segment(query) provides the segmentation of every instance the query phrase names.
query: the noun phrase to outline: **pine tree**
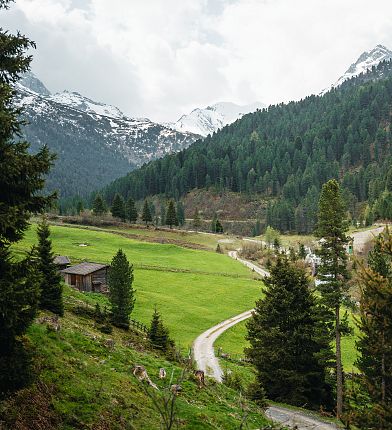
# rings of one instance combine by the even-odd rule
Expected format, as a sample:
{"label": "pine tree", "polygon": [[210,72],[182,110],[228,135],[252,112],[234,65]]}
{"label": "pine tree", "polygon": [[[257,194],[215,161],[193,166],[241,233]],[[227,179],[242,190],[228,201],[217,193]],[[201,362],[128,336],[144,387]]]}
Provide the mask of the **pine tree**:
{"label": "pine tree", "polygon": [[321,407],[330,408],[332,404],[331,395],[331,389],[326,380],[327,373],[325,360],[321,358],[321,354],[324,350],[329,348],[329,339],[321,335],[322,331],[319,322],[319,311],[316,299],[309,289],[309,283],[305,270],[292,264],[285,258],[278,258],[276,265],[271,270],[270,277],[265,280],[266,288],[264,297],[256,302],[256,307],[251,319],[247,323],[248,333],[247,338],[250,342],[250,348],[245,351],[257,369],[257,379],[260,386],[265,389],[268,398],[272,400],[297,405],[306,404],[315,409]]}
{"label": "pine tree", "polygon": [[166,224],[170,226],[170,228],[172,228],[174,224],[176,226],[178,225],[178,221],[176,212],[173,200],[170,200],[168,206],[166,216]]}
{"label": "pine tree", "polygon": [[305,259],[307,254],[306,251],[304,244],[300,243],[299,246],[298,253],[299,259],[300,257],[303,261]]}
{"label": "pine tree", "polygon": [[149,339],[153,346],[157,348],[161,349],[166,352],[173,343],[170,338],[168,329],[164,325],[161,316],[156,307],[155,307],[151,322],[150,327],[148,334]]}
{"label": "pine tree", "polygon": [[[13,35],[0,28],[0,233],[0,396],[25,384],[30,378],[30,361],[21,338],[34,318],[38,307],[39,295],[39,275],[29,254],[25,260],[17,261],[12,257],[10,246],[21,239],[28,226],[29,217],[33,213],[41,213],[53,202],[54,196],[45,197],[42,191],[45,184],[44,178],[48,173],[55,157],[44,147],[34,155],[29,154],[28,142],[17,140],[22,136],[20,115],[23,111],[15,106],[16,91],[13,86],[22,74],[28,70],[32,57],[25,54],[28,49],[36,47],[34,43],[21,34]],[[10,1],[0,0],[0,11],[8,8]]]}
{"label": "pine tree", "polygon": [[195,230],[198,231],[200,228],[202,224],[200,215],[198,209],[196,209],[193,218],[193,223],[192,223]]}
{"label": "pine tree", "polygon": [[114,197],[111,209],[112,216],[118,218],[119,218],[123,221],[125,221],[126,217],[125,210],[125,203],[123,197],[116,193]]}
{"label": "pine tree", "polygon": [[215,212],[211,223],[211,231],[214,233],[216,233],[216,225],[218,218],[216,213]]}
{"label": "pine tree", "polygon": [[120,248],[119,250],[112,260],[108,275],[109,298],[111,306],[111,316],[113,324],[119,327],[125,328],[129,328],[129,321],[130,315],[134,307],[135,300],[134,296],[135,292],[132,286],[134,277],[133,274],[133,266],[128,261],[126,256]]}
{"label": "pine tree", "polygon": [[392,237],[387,230],[377,238],[374,248],[370,253],[368,261],[369,267],[362,267],[359,272],[359,277],[361,289],[360,312],[360,317],[357,324],[361,334],[357,343],[357,348],[359,352],[359,357],[356,364],[362,375],[359,381],[362,402],[356,402],[353,414],[353,423],[360,428],[385,430],[391,428],[392,418],[392,308],[392,253],[387,250],[392,248]]}
{"label": "pine tree", "polygon": [[93,205],[93,211],[94,215],[101,215],[105,213],[106,211],[106,206],[104,201],[101,195],[99,194],[97,194],[94,200]]}
{"label": "pine tree", "polygon": [[142,221],[145,222],[146,226],[148,226],[148,222],[152,222],[152,216],[150,211],[150,207],[147,200],[145,200],[144,203],[142,214]]}
{"label": "pine tree", "polygon": [[127,202],[126,207],[126,215],[128,220],[132,223],[136,223],[138,216],[137,210],[136,209],[134,200],[130,197]]}
{"label": "pine tree", "polygon": [[222,234],[224,232],[223,227],[219,219],[217,219],[215,225],[215,232],[219,234]]}
{"label": "pine tree", "polygon": [[54,256],[52,250],[52,244],[50,238],[50,231],[49,226],[45,218],[37,228],[38,240],[37,254],[38,260],[38,269],[41,275],[40,292],[40,308],[45,309],[62,316],[64,312],[61,277],[58,271],[57,267],[54,263]]}
{"label": "pine tree", "polygon": [[166,214],[165,207],[163,202],[161,202],[160,205],[160,225],[162,226],[166,225]]}
{"label": "pine tree", "polygon": [[329,312],[325,314],[327,321],[333,328],[336,352],[336,393],[337,399],[336,410],[336,414],[338,418],[342,415],[343,407],[343,373],[341,351],[341,337],[348,329],[346,321],[342,320],[340,315],[342,303],[344,301],[348,288],[347,282],[349,277],[347,269],[347,258],[345,246],[348,242],[346,234],[348,227],[345,218],[345,210],[340,191],[339,183],[333,179],[324,184],[320,196],[319,205],[318,222],[315,234],[319,237],[321,246],[317,253],[321,260],[318,270],[318,275],[320,282],[318,288],[321,294],[322,302]]}
{"label": "pine tree", "polygon": [[83,201],[82,200],[78,200],[77,204],[76,209],[77,214],[80,215],[81,211],[82,213],[84,209]]}

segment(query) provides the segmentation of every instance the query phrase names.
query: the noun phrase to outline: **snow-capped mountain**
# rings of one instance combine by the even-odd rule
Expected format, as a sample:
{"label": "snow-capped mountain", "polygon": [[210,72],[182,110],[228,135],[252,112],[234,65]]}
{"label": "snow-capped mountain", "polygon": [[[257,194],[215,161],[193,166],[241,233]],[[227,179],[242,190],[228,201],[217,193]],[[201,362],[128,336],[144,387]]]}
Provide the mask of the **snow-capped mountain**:
{"label": "snow-capped mountain", "polygon": [[17,104],[25,109],[23,115],[29,124],[24,127],[24,133],[31,146],[33,153],[45,144],[57,155],[56,163],[48,178],[47,183],[49,189],[59,189],[61,196],[80,194],[86,195],[96,189],[102,187],[116,178],[124,175],[134,168],[169,153],[178,151],[188,146],[201,136],[186,132],[180,132],[166,126],[155,123],[146,118],[128,118],[116,107],[91,100],[77,93],[66,91],[52,95],[40,80],[31,73],[27,73],[16,85],[18,91]]}
{"label": "snow-capped mountain", "polygon": [[345,73],[329,88],[323,90],[321,94],[323,94],[333,88],[339,87],[342,83],[348,80],[361,74],[366,72],[374,66],[377,66],[380,62],[390,60],[392,59],[392,53],[389,49],[384,46],[379,44],[374,48],[372,50],[363,52],[360,56],[355,63],[351,64]]}
{"label": "snow-capped mountain", "polygon": [[182,132],[189,132],[203,136],[206,136],[229,124],[233,123],[247,113],[254,112],[258,109],[262,109],[265,105],[261,103],[255,103],[242,106],[229,102],[220,102],[204,108],[196,108],[189,114],[184,115],[175,123],[171,125],[175,130]]}

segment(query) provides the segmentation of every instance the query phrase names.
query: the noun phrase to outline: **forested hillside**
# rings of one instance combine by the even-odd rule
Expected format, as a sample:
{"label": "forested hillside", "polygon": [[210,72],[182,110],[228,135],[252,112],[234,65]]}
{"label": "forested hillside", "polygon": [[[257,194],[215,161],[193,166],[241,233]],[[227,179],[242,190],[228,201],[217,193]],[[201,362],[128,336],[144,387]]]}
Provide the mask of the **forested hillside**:
{"label": "forested hillside", "polygon": [[298,102],[276,105],[245,116],[240,120],[175,155],[171,155],[145,165],[141,168],[115,181],[103,191],[109,202],[116,192],[138,199],[157,194],[178,198],[195,188],[214,188],[218,191],[227,190],[253,195],[258,194],[268,201],[266,223],[285,231],[297,231],[303,233],[313,230],[319,192],[322,184],[333,177],[341,180],[348,209],[353,218],[392,218],[392,163],[391,150],[392,62],[383,62],[365,74],[351,80],[322,96],[310,96]]}

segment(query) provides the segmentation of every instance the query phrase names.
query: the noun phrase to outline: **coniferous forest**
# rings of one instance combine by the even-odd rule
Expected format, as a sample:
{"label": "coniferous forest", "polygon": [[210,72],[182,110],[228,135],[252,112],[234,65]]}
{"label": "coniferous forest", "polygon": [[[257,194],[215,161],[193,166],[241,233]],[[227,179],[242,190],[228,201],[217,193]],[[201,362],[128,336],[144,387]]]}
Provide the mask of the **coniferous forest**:
{"label": "coniferous forest", "polygon": [[319,194],[322,184],[334,177],[341,182],[347,208],[352,218],[370,223],[375,218],[391,219],[392,215],[391,121],[392,89],[391,62],[383,62],[366,73],[350,80],[322,96],[310,96],[300,101],[276,105],[246,116],[203,140],[180,152],[149,163],[124,177],[115,181],[103,191],[107,201],[111,201],[117,192],[128,198],[142,199],[147,196],[161,194],[178,199],[194,188],[211,188],[220,192],[227,190],[252,196],[258,195],[264,199],[266,204],[266,223],[282,231],[312,232],[314,228]]}

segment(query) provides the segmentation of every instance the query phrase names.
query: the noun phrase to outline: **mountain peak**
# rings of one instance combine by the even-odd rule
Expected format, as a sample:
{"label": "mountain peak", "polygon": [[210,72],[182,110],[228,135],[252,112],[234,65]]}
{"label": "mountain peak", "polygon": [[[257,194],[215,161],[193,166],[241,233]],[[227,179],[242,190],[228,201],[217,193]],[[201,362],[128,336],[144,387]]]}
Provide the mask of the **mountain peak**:
{"label": "mountain peak", "polygon": [[51,94],[50,92],[41,81],[37,78],[33,72],[29,71],[22,76],[17,85],[18,85],[25,88],[26,89],[42,96],[48,96]]}

